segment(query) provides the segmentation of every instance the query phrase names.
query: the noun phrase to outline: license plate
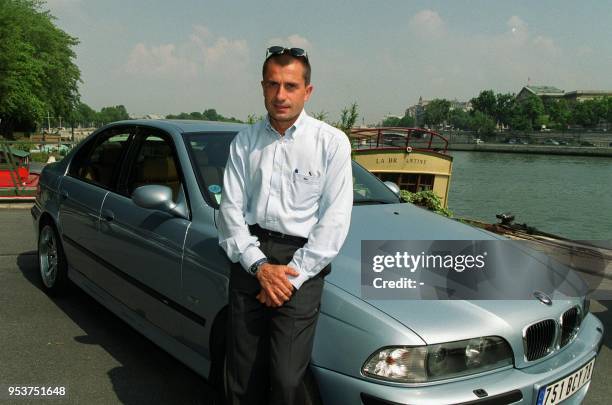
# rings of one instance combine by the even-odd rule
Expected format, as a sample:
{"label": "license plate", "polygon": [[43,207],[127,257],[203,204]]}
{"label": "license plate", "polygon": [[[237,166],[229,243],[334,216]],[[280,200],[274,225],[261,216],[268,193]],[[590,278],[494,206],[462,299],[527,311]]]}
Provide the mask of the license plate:
{"label": "license plate", "polygon": [[591,361],[576,371],[566,377],[554,382],[540,388],[538,394],[537,405],[548,405],[557,404],[571,396],[591,380],[595,359],[594,357]]}

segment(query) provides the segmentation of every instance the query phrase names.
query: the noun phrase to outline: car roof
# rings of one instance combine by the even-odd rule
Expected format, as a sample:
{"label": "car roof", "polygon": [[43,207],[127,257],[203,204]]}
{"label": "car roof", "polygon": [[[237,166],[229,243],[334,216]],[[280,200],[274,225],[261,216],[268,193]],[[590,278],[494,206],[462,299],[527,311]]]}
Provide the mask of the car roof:
{"label": "car roof", "polygon": [[112,123],[113,126],[118,125],[142,125],[157,128],[163,130],[175,130],[181,133],[206,132],[238,132],[244,129],[249,125],[245,124],[213,121],[193,120],[176,120],[154,119],[143,119],[139,120],[130,120],[120,121]]}

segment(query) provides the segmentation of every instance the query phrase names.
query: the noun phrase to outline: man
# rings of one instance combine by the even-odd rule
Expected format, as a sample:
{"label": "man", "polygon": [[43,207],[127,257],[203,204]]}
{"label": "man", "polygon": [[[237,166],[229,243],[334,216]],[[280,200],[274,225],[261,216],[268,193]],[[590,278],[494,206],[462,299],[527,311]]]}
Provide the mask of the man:
{"label": "man", "polygon": [[330,263],[340,249],[348,232],[353,196],[350,143],[344,133],[307,115],[303,108],[314,88],[310,83],[310,64],[306,53],[298,48],[271,47],[267,51],[262,71],[262,84],[267,117],[238,134],[232,143],[224,177],[219,226],[219,242],[233,263],[230,280],[230,304],[227,349],[228,402],[235,404],[277,404],[287,405],[300,403],[299,386],[309,364],[323,284],[323,277],[330,272]]}

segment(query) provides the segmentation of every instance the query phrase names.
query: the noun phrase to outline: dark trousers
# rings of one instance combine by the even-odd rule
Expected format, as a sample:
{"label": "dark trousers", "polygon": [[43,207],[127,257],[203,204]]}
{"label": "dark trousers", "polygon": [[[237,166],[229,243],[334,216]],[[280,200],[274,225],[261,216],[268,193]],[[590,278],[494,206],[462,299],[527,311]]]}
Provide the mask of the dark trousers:
{"label": "dark trousers", "polygon": [[[269,308],[259,302],[256,297],[261,288],[257,279],[246,272],[239,263],[232,266],[229,291],[230,305],[228,328],[227,355],[228,404],[273,404],[286,405],[299,404],[303,401],[299,387],[310,360],[323,285],[323,276],[329,272],[329,268],[304,283],[299,290],[295,290],[291,298],[279,308]],[[294,253],[302,244],[287,240],[260,237],[260,248],[272,264],[288,264],[292,258]]]}

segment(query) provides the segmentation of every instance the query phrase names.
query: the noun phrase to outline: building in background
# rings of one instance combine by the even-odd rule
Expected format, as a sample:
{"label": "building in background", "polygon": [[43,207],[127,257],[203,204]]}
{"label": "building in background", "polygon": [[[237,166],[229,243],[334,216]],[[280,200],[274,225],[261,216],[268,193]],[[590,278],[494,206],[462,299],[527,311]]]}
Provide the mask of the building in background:
{"label": "building in background", "polygon": [[603,97],[612,97],[612,91],[598,90],[577,90],[566,92],[555,87],[551,86],[535,86],[529,85],[522,88],[519,92],[516,97],[519,101],[534,95],[543,99],[566,99],[567,101],[578,102],[595,99]]}

